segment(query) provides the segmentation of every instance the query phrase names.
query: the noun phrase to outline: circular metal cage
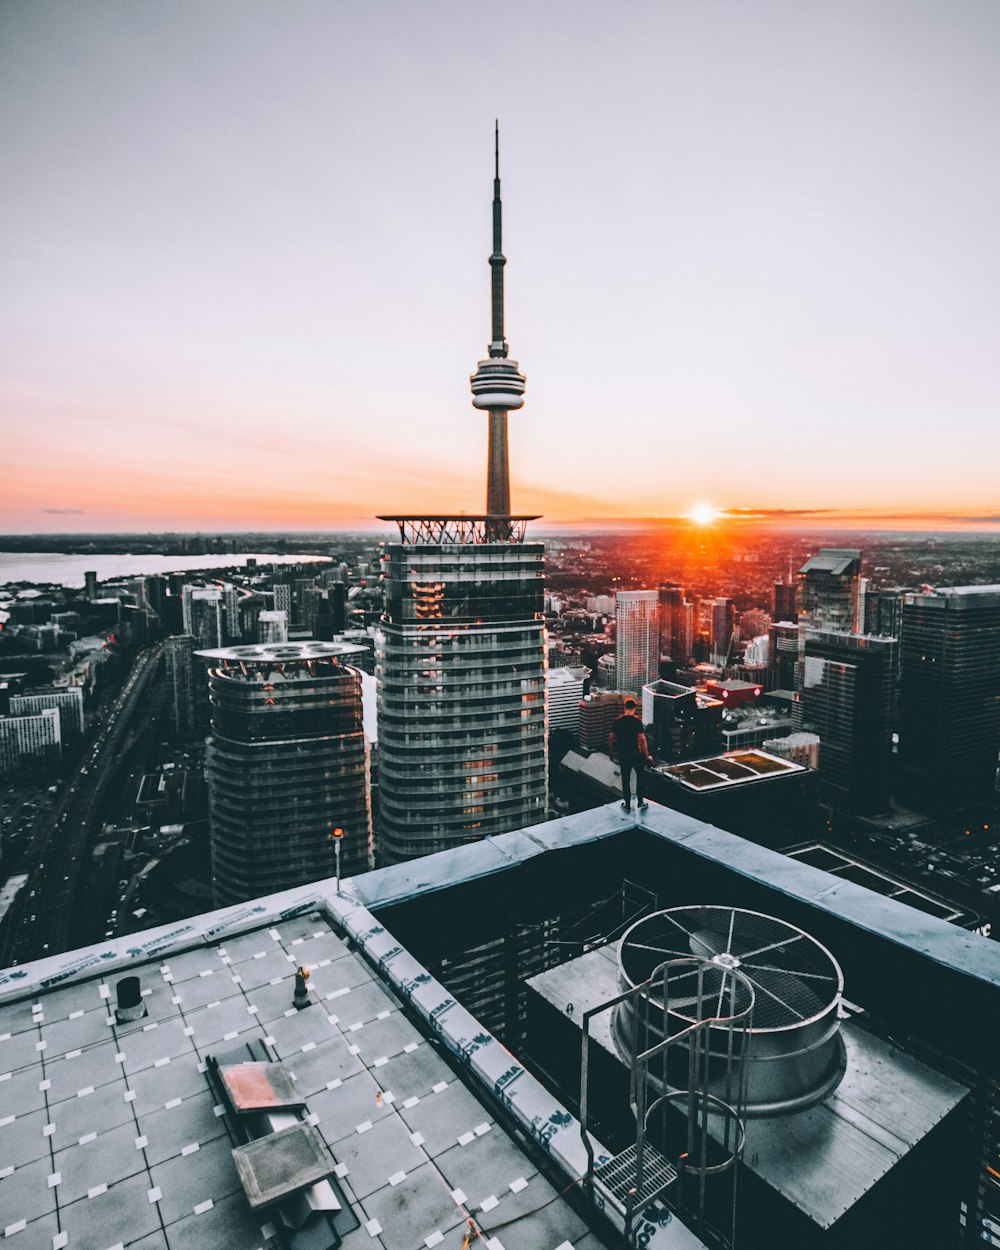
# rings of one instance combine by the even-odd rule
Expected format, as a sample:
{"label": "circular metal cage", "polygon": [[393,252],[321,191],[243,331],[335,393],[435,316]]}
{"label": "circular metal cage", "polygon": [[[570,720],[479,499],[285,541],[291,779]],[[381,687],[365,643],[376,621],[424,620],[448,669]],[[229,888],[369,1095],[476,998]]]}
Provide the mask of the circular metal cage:
{"label": "circular metal cage", "polygon": [[[659,912],[638,921],[621,938],[618,951],[619,988],[623,991],[644,984],[663,962],[692,955],[708,962],[702,996],[716,995],[719,1017],[732,979],[726,974],[737,970],[753,987],[754,1007],[746,1064],[746,1115],[765,1115],[800,1109],[824,1098],[839,1082],[844,1072],[844,1049],[839,1033],[839,1006],[844,983],[841,969],[829,951],[804,931],[782,920],[751,911],[721,906],[686,906]],[[678,1032],[705,1015],[705,1008],[673,994],[666,1013],[644,1012],[639,1020],[630,999],[616,1009],[614,1034],[617,1047],[627,1060],[656,1044],[664,1034]],[[668,1071],[666,1084],[683,1088],[684,1079],[678,1062],[676,1075]],[[714,1050],[720,1070],[725,1051],[721,1027]]]}

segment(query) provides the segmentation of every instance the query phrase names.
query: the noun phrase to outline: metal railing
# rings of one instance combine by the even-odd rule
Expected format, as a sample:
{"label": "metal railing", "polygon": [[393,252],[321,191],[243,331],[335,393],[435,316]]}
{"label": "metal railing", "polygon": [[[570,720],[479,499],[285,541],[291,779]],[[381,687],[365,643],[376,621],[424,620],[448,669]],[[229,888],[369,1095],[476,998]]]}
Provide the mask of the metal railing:
{"label": "metal railing", "polygon": [[[661,1199],[710,1244],[731,1250],[735,1243],[735,1223],[737,1166],[743,1150],[746,1071],[743,1061],[749,1044],[755,998],[752,984],[741,972],[714,960],[691,956],[664,961],[647,980],[586,1012],[582,1019],[580,1130],[588,1160],[587,1190],[594,1201],[599,1191],[623,1217],[626,1244],[630,1244],[635,1223],[642,1211]],[[589,1128],[590,1029],[592,1018],[626,1004],[630,1007],[629,1102],[636,1125],[636,1141],[609,1160],[597,1164]],[[721,1193],[717,1180],[728,1180],[728,1193]],[[645,1044],[652,1034],[661,1038],[652,1045]]]}

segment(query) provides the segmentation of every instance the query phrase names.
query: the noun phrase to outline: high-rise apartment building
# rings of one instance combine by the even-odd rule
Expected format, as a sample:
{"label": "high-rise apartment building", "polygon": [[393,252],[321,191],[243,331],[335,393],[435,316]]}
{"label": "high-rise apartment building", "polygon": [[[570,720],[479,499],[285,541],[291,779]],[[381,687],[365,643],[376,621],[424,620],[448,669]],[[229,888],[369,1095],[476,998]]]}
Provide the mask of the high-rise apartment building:
{"label": "high-rise apartment building", "polygon": [[608,740],[613,723],[622,714],[625,695],[618,692],[601,691],[589,693],[580,702],[579,741],[581,748],[588,751],[608,752]]}
{"label": "high-rise apartment building", "polygon": [[288,642],[288,619],[285,610],[262,610],[259,614],[257,620],[258,642],[265,643]]}
{"label": "high-rise apartment building", "polygon": [[230,583],[226,583],[221,587],[223,607],[223,627],[225,640],[231,643],[240,642],[243,636],[241,623],[240,594],[238,588]]}
{"label": "high-rise apartment building", "polygon": [[797,593],[797,587],[795,583],[779,581],[774,583],[773,592],[773,620],[778,621],[797,621],[798,616]]}
{"label": "high-rise apartment building", "polygon": [[216,649],[198,653],[207,662],[211,712],[211,732],[205,761],[209,795],[214,898],[220,906],[332,876],[335,870],[334,829],[343,829],[341,866],[344,876],[366,870],[373,863],[368,748],[363,729],[361,676],[350,663],[363,649],[346,644],[302,642]]}
{"label": "high-rise apartment building", "polygon": [[797,625],[789,622],[776,622],[771,625],[768,634],[767,661],[768,667],[766,686],[768,690],[779,689],[793,691],[796,686],[796,672],[799,655],[799,630]]}
{"label": "high-rise apartment building", "polygon": [[183,632],[194,637],[200,646],[209,648],[222,646],[226,639],[223,590],[219,587],[211,587],[185,583],[182,589],[182,618]]}
{"label": "high-rise apartment building", "polygon": [[708,619],[711,661],[716,665],[723,666],[727,664],[734,649],[735,607],[731,599],[722,597],[704,601]]}
{"label": "high-rise apartment building", "polygon": [[292,622],[293,618],[292,614],[293,596],[291,584],[283,582],[276,582],[273,587],[273,610],[284,612],[289,626]]}
{"label": "high-rise apartment building", "polygon": [[84,726],[83,689],[79,686],[72,686],[60,689],[34,692],[11,696],[9,710],[11,715],[18,716],[36,714],[48,708],[55,708],[59,714],[61,739],[64,743],[83,734]]}
{"label": "high-rise apartment building", "polygon": [[56,708],[45,708],[38,712],[19,716],[0,716],[0,775],[7,776],[15,772],[26,757],[44,766],[55,766],[59,761],[61,754],[60,714]]}
{"label": "high-rise apartment building", "polygon": [[524,542],[524,519],[513,519],[510,540],[502,542],[489,532],[493,518],[398,519],[401,542],[386,544],[383,559],[385,605],[378,640],[380,850],[389,863],[411,858],[541,821],[546,815],[547,761],[545,691],[546,659],[543,616],[543,545]]}
{"label": "high-rise apartment building", "polygon": [[811,628],[855,632],[859,629],[861,549],[828,549],[824,548],[805,562],[798,573],[797,600],[800,622]]}
{"label": "high-rise apartment building", "polygon": [[887,810],[890,798],[892,755],[892,714],[897,640],[822,629],[806,633],[801,698],[803,723],[820,737],[819,797],[821,805],[839,814],[862,814]]}
{"label": "high-rise apartment building", "polygon": [[684,652],[683,611],[685,603],[683,587],[676,583],[661,583],[658,592],[660,609],[661,651],[670,656],[675,663],[682,663],[686,661],[688,653]]}
{"label": "high-rise apartment building", "polygon": [[925,812],[943,815],[979,808],[994,800],[1000,735],[1000,585],[975,585],[940,589],[926,594],[906,594],[902,606],[898,782],[897,789],[902,802]]}
{"label": "high-rise apartment building", "polygon": [[578,739],[580,723],[580,703],[584,696],[585,681],[590,672],[585,668],[563,666],[548,669],[546,681],[549,732],[562,728]]}
{"label": "high-rise apartment building", "polygon": [[390,862],[406,860],[542,821],[546,817],[548,774],[543,544],[525,542],[526,517],[511,516],[506,414],[522,406],[525,380],[509,356],[504,327],[500,187],[498,154],[494,183],[491,271],[491,337],[487,355],[471,378],[473,406],[490,413],[486,513],[481,516],[392,516],[399,528],[399,542],[386,543],[382,554],[384,603],[377,645],[380,835],[381,854]]}
{"label": "high-rise apartment building", "polygon": [[198,641],[191,635],[176,635],[168,638],[164,645],[165,666],[168,692],[168,715],[172,732],[179,737],[186,738],[194,735],[198,726],[196,680],[200,677],[204,683],[205,677],[200,664],[196,668],[194,653]]}
{"label": "high-rise apartment building", "polygon": [[616,593],[616,685],[618,690],[639,696],[644,686],[658,679],[659,672],[660,640],[659,593],[652,590],[622,591]]}
{"label": "high-rise apartment building", "polygon": [[903,598],[906,592],[900,588],[877,591],[868,590],[864,597],[864,616],[863,629],[865,633],[885,636],[900,637],[901,631]]}

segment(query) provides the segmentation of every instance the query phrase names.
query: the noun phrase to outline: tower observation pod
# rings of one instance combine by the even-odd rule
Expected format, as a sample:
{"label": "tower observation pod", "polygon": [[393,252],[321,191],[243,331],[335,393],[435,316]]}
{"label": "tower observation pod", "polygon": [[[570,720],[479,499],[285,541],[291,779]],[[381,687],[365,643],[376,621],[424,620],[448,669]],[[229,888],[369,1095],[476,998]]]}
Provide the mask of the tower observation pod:
{"label": "tower observation pod", "polygon": [[523,407],[525,379],[518,369],[517,362],[508,358],[508,345],[504,336],[504,268],[506,261],[502,251],[502,241],[498,123],[495,140],[495,170],[493,206],[493,247],[489,262],[491,269],[491,339],[488,349],[488,358],[480,361],[470,379],[473,407],[489,412],[489,439],[486,513],[492,517],[508,517],[510,513],[510,493],[507,426],[507,412]]}

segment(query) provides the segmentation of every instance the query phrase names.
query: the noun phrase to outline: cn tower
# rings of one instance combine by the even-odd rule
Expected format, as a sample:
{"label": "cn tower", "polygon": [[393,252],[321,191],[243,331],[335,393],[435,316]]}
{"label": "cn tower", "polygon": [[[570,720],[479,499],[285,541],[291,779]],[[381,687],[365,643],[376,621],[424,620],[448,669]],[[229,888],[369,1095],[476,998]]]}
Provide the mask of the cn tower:
{"label": "cn tower", "polygon": [[506,261],[502,251],[498,121],[495,136],[495,167],[493,208],[493,249],[490,257],[492,330],[487,359],[480,361],[470,380],[474,407],[489,411],[489,438],[486,511],[490,518],[508,518],[510,514],[510,492],[507,423],[507,412],[523,407],[525,379],[518,369],[517,362],[508,358],[508,346],[504,334],[504,268]]}

